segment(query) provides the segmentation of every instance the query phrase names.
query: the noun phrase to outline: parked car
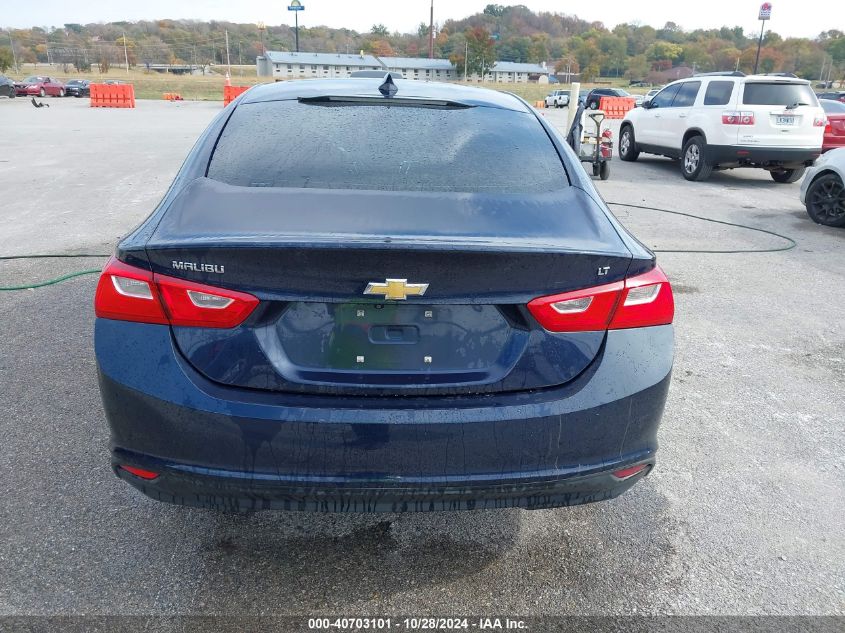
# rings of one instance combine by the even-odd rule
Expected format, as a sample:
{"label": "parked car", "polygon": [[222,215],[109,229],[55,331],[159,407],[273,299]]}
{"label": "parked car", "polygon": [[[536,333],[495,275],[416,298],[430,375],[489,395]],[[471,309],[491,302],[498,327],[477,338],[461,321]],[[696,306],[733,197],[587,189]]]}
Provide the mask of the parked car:
{"label": "parked car", "polygon": [[837,91],[835,92],[818,93],[816,97],[820,100],[824,99],[845,102],[845,91]]}
{"label": "parked car", "polygon": [[14,98],[16,95],[16,91],[14,81],[3,75],[0,73],[0,96],[5,96],[9,98]]}
{"label": "parked car", "polygon": [[825,114],[807,81],[789,77],[756,75],[747,76],[732,72],[724,75],[700,75],[670,83],[642,107],[629,111],[620,126],[619,155],[622,160],[633,161],[643,152],[681,159],[681,171],[686,180],[706,180],[713,170],[753,167],[767,169],[775,181],[781,183],[796,182],[821,153],[825,122]]}
{"label": "parked car", "polygon": [[48,95],[56,97],[64,97],[65,93],[65,89],[64,84],[55,78],[44,76],[31,76],[26,78],[23,82],[15,83],[16,93],[19,96],[37,96],[44,97]]}
{"label": "parked car", "polygon": [[633,95],[631,95],[634,99],[635,108],[636,107],[641,107],[643,104],[645,100],[645,95],[637,94]]}
{"label": "parked car", "polygon": [[126,83],[125,81],[116,79],[107,79],[102,82],[103,84],[108,85],[122,85]]}
{"label": "parked car", "polygon": [[65,86],[66,94],[68,96],[81,97],[90,96],[90,81],[86,79],[75,79],[67,82]]}
{"label": "parked car", "polygon": [[808,215],[817,223],[834,227],[845,227],[845,148],[838,148],[826,153],[808,170],[801,187],[800,194],[800,200],[806,207]]}
{"label": "parked car", "polygon": [[570,98],[569,90],[555,90],[545,97],[545,104],[547,108],[555,107],[556,108],[560,108],[568,106]]}
{"label": "parked car", "polygon": [[[324,80],[257,85],[213,121],[192,149],[164,199],[148,219],[121,241],[100,277],[95,297],[95,350],[102,398],[111,433],[113,467],[117,476],[157,500],[229,510],[416,511],[573,505],[612,498],[646,476],[655,465],[656,436],[670,381],[673,343],[673,293],[653,254],[618,223],[577,161],[542,115],[513,95],[467,86],[382,79]],[[413,169],[385,170],[383,161],[391,155]]]}
{"label": "parked car", "polygon": [[648,91],[645,95],[645,100],[649,100],[659,93],[662,88],[652,88],[652,89]]}
{"label": "parked car", "polygon": [[587,95],[585,103],[587,108],[595,110],[599,108],[601,97],[630,97],[632,95],[623,89],[619,88],[594,88]]}
{"label": "parked car", "polygon": [[845,147],[845,103],[826,99],[821,99],[819,102],[826,114],[827,119],[827,123],[825,127],[822,150],[824,152],[840,147]]}

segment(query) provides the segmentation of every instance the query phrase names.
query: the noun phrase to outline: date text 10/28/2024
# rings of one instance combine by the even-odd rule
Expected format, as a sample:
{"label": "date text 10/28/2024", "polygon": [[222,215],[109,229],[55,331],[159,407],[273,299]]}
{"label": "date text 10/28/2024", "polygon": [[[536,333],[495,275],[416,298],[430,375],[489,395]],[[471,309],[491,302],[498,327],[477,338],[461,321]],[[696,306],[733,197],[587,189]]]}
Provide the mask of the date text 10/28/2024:
{"label": "date text 10/28/2024", "polygon": [[519,630],[524,631],[528,630],[527,623],[518,619],[491,617],[465,618],[420,617],[404,618],[356,617],[344,617],[330,618],[308,618],[308,628],[312,630],[333,630],[337,631],[350,630],[382,630],[399,629],[423,631],[452,630]]}

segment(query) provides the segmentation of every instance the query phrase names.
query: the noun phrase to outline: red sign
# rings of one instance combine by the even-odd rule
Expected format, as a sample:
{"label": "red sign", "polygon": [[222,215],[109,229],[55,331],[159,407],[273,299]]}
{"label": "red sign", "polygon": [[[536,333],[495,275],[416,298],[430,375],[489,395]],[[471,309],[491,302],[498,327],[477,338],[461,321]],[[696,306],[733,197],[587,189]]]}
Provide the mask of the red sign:
{"label": "red sign", "polygon": [[772,4],[768,2],[764,2],[760,7],[758,19],[761,20],[769,20],[771,16]]}

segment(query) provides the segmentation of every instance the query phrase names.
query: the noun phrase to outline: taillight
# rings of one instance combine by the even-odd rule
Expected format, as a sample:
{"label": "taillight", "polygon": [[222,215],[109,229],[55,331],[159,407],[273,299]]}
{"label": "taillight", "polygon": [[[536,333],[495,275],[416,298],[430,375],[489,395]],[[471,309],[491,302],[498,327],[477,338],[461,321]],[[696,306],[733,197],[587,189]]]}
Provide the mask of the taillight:
{"label": "taillight", "polygon": [[158,478],[159,473],[147,470],[132,466],[121,464],[119,467],[123,470],[132,474],[140,478],[147,480],[152,480]]}
{"label": "taillight", "polygon": [[612,473],[615,478],[622,480],[628,479],[650,468],[652,466],[649,464],[641,464],[638,465],[619,470]]}
{"label": "taillight", "polygon": [[250,294],[214,287],[156,274],[154,278],[173,326],[190,326],[214,328],[232,328],[243,322],[259,303],[258,299]]}
{"label": "taillight", "polygon": [[609,329],[620,329],[663,325],[672,323],[674,315],[674,300],[670,283],[661,269],[657,266],[648,272],[625,280],[625,289],[610,324]]}
{"label": "taillight", "polygon": [[529,310],[545,330],[556,332],[566,332],[632,328],[670,324],[674,315],[674,302],[670,283],[661,269],[656,267],[649,272],[617,282],[561,294],[533,299],[528,305]]}
{"label": "taillight", "polygon": [[112,257],[101,274],[95,297],[95,314],[101,318],[148,323],[213,328],[232,328],[243,322],[260,302],[252,295],[162,275],[128,265]]}
{"label": "taillight", "polygon": [[722,123],[728,125],[753,125],[755,121],[754,113],[750,111],[726,111],[722,113]]}
{"label": "taillight", "polygon": [[153,280],[153,272],[130,266],[112,257],[107,263],[100,277],[94,303],[96,317],[167,325],[168,321]]}
{"label": "taillight", "polygon": [[827,131],[830,127],[830,121],[825,117],[815,117],[813,122],[814,127],[825,127]]}

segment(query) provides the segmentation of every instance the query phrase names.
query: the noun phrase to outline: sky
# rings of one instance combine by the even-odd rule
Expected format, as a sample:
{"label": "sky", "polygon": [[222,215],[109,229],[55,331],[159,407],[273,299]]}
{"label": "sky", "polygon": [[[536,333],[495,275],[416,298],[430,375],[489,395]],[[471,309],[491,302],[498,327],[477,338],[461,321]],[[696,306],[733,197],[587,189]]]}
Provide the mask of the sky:
{"label": "sky", "polygon": [[[18,28],[37,26],[60,26],[66,23],[78,23],[164,19],[222,20],[241,23],[264,21],[267,25],[293,24],[293,13],[287,10],[287,0],[0,0],[0,26]],[[510,3],[500,0],[496,4],[523,4],[535,11],[550,11],[575,15],[589,21],[601,21],[610,28],[619,23],[632,22],[659,27],[671,20],[686,29],[740,26],[750,32],[758,32],[757,12],[762,0],[708,0],[701,2],[678,0],[606,0],[579,3],[568,0],[515,0]],[[306,9],[300,13],[300,25],[315,26],[346,27],[361,32],[369,31],[373,24],[382,23],[391,31],[415,32],[418,24],[429,20],[430,0],[301,0]],[[815,37],[822,31],[834,28],[845,30],[845,10],[840,11],[837,19],[833,8],[842,0],[774,0],[772,18],[766,26],[784,36]],[[443,22],[447,19],[459,19],[483,10],[490,0],[435,0],[435,21]]]}

